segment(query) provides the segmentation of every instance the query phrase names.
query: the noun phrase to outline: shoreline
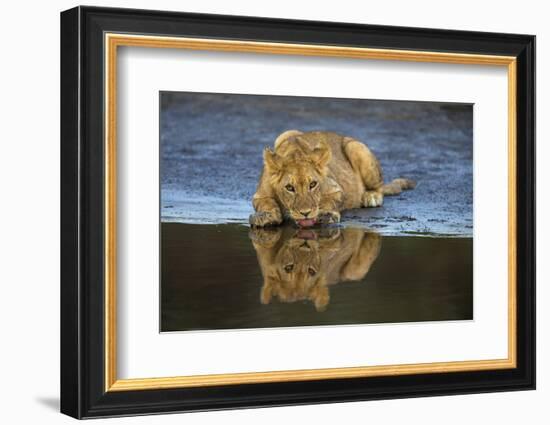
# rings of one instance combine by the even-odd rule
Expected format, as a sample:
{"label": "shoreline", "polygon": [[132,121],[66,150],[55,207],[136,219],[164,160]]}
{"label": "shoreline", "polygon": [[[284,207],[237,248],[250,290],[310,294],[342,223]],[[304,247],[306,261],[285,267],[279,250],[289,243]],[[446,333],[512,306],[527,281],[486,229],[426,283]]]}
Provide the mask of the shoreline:
{"label": "shoreline", "polygon": [[[402,236],[461,237],[473,237],[473,218],[467,215],[458,215],[443,207],[435,209],[430,205],[415,205],[414,191],[408,191],[396,196],[385,198],[383,207],[345,210],[342,215],[341,227],[354,227],[377,231],[384,236]],[[161,201],[160,222],[176,222],[186,224],[234,224],[249,225],[248,219],[253,210],[251,201],[199,194],[178,190],[161,190]]]}
{"label": "shoreline", "polygon": [[[384,237],[408,237],[412,238],[416,237],[427,238],[452,238],[473,239],[473,233],[438,233],[427,231],[404,230],[393,232],[386,229],[380,229],[366,223],[359,223],[352,221],[343,221],[338,224],[329,226],[335,228],[354,228],[377,233]],[[241,220],[237,219],[231,220],[215,220],[209,221],[202,219],[187,219],[175,217],[161,217],[160,224],[172,224],[210,226],[217,226],[221,227],[228,226],[236,226],[250,228],[248,220]],[[320,229],[320,226],[314,226],[313,229]],[[288,226],[285,222],[282,226]]]}

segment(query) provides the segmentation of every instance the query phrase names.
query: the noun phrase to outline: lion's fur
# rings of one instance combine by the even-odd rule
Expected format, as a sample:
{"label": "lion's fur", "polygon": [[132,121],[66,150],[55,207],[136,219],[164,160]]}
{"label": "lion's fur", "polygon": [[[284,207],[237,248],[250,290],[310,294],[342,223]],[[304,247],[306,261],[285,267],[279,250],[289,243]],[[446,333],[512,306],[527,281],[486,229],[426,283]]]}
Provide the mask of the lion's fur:
{"label": "lion's fur", "polygon": [[316,219],[319,223],[331,223],[340,221],[340,212],[345,209],[365,207],[374,207],[382,205],[383,196],[397,194],[403,190],[413,188],[416,183],[407,179],[397,179],[384,186],[381,167],[376,157],[366,145],[352,138],[325,131],[302,132],[297,130],[288,130],[278,136],[274,144],[274,150],[266,148],[264,152],[264,166],[256,192],[253,198],[253,205],[256,211],[250,218],[251,225],[258,227],[281,224],[285,219],[299,220],[306,218]]}
{"label": "lion's fur", "polygon": [[257,254],[264,281],[261,292],[261,303],[268,304],[275,298],[282,302],[311,301],[319,312],[328,306],[330,298],[328,286],[347,281],[357,281],[363,279],[378,256],[381,244],[381,238],[378,234],[354,228],[330,228],[323,232],[319,229],[297,230],[285,226],[267,230],[256,228],[252,229],[250,235]]}

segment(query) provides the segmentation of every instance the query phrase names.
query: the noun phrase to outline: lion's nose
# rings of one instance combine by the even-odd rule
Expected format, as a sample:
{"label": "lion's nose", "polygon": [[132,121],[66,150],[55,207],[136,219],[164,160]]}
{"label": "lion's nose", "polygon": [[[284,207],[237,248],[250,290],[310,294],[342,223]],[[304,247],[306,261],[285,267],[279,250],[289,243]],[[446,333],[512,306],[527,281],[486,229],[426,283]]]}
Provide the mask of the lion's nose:
{"label": "lion's nose", "polygon": [[307,210],[309,211],[300,211],[300,212],[303,216],[307,218],[308,216],[311,212],[311,210]]}

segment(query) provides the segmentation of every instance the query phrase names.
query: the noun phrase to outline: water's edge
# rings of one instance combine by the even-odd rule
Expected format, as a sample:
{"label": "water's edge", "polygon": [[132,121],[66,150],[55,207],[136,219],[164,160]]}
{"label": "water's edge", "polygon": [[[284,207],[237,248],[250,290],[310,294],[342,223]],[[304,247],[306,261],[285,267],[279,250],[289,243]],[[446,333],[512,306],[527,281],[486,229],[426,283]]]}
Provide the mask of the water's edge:
{"label": "water's edge", "polygon": [[[445,208],[435,208],[431,205],[417,205],[413,198],[414,190],[395,197],[386,197],[383,207],[377,208],[367,208],[347,210],[342,213],[342,225],[374,230],[385,236],[400,236],[463,237],[473,237],[473,223],[470,215],[455,215],[451,216]],[[249,215],[254,212],[250,200],[234,199],[212,196],[199,195],[179,190],[162,190],[161,217],[161,222],[177,222],[185,224],[248,224]]]}

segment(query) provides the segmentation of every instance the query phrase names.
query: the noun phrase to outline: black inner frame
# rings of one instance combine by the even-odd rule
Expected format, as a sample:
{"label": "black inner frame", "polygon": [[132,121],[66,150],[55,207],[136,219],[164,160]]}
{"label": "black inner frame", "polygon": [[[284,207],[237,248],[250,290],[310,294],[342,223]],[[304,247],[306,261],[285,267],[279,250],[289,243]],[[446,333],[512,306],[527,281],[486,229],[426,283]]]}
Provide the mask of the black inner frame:
{"label": "black inner frame", "polygon": [[[79,418],[299,404],[473,393],[530,389],[535,387],[535,54],[535,36],[303,21],[106,8],[78,7],[61,13],[61,356],[61,412]],[[505,370],[419,374],[414,375],[253,384],[196,388],[110,392],[104,392],[104,138],[104,32],[296,43],[511,56],[517,58],[517,368]]]}

